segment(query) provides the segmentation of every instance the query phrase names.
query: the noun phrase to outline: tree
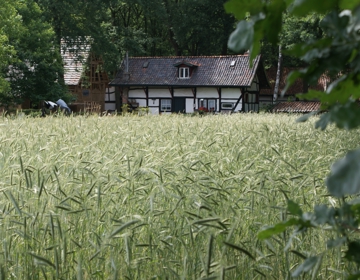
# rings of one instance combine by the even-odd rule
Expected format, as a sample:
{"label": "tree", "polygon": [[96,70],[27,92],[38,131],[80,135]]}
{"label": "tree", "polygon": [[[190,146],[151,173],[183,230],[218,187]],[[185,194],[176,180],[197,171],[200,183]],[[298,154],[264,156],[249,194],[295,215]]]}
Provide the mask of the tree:
{"label": "tree", "polygon": [[[260,51],[260,40],[266,35],[268,40],[273,44],[279,43],[281,33],[284,29],[283,16],[285,12],[297,17],[304,17],[318,13],[318,18],[322,18],[320,25],[324,37],[308,39],[291,47],[286,53],[300,59],[303,64],[304,68],[293,72],[288,77],[286,89],[298,78],[304,79],[310,84],[315,83],[321,74],[326,73],[336,78],[328,87],[326,92],[310,91],[306,94],[297,97],[311,99],[316,98],[321,101],[321,109],[328,111],[320,115],[319,119],[316,124],[317,128],[325,129],[330,123],[334,123],[337,127],[345,129],[352,129],[360,126],[360,112],[358,102],[360,95],[360,6],[357,1],[335,0],[320,2],[310,0],[298,1],[293,0],[253,1],[230,0],[226,4],[226,10],[233,13],[240,21],[229,39],[229,47],[237,51],[251,50],[251,58],[255,57]],[[328,240],[326,252],[335,247],[346,246],[344,259],[349,263],[354,262],[359,270],[360,258],[359,251],[360,243],[354,232],[358,232],[360,221],[360,204],[357,200],[351,201],[351,195],[360,193],[360,150],[348,152],[346,156],[332,165],[330,174],[326,181],[327,190],[333,196],[341,199],[342,203],[339,207],[323,205],[315,205],[314,212],[304,214],[299,205],[289,199],[287,209],[292,218],[260,232],[257,237],[264,239],[283,232],[290,227],[295,228],[293,236],[304,233],[310,228],[318,229],[327,224],[338,237]],[[323,253],[306,258],[304,262],[293,271],[292,276],[297,277],[312,270],[316,273],[316,268],[321,264]],[[358,279],[360,275],[360,270],[350,272],[349,279]],[[300,118],[299,121],[306,121],[312,114]]]}
{"label": "tree", "polygon": [[10,86],[7,80],[5,79],[6,75],[5,75],[9,65],[16,60],[14,57],[16,53],[14,46],[11,45],[9,41],[9,36],[17,33],[21,23],[21,18],[17,14],[15,6],[16,1],[10,0],[3,0],[2,3],[2,7],[0,10],[0,104],[6,105],[7,108],[9,105],[6,101],[8,97],[7,93],[9,90]]}
{"label": "tree", "polygon": [[225,13],[223,8],[224,0],[218,0],[214,1],[206,0],[189,0],[185,1],[177,0],[151,0],[147,1],[129,0],[124,1],[116,0],[112,0],[110,7],[110,19],[111,25],[108,26],[110,40],[114,42],[119,52],[123,53],[126,49],[134,56],[139,55],[148,55],[152,56],[161,55],[203,55],[226,54],[228,50],[227,45],[227,38],[231,31],[235,23],[234,17]]}
{"label": "tree", "polygon": [[279,51],[278,58],[278,62],[276,75],[275,88],[274,86],[273,100],[276,101],[278,97],[279,90],[279,86],[281,77],[282,61],[282,45],[280,44],[278,49]]}
{"label": "tree", "polygon": [[13,62],[7,74],[10,85],[10,89],[8,92],[8,96],[13,103],[20,103],[25,99],[30,100],[37,105],[41,100],[62,98],[65,93],[65,89],[62,85],[58,83],[59,75],[63,72],[61,58],[57,52],[53,49],[54,33],[50,25],[42,21],[42,12],[37,4],[32,0],[20,1],[16,8],[18,14],[22,20],[22,24],[17,34],[9,37],[9,40],[16,50],[16,61]]}

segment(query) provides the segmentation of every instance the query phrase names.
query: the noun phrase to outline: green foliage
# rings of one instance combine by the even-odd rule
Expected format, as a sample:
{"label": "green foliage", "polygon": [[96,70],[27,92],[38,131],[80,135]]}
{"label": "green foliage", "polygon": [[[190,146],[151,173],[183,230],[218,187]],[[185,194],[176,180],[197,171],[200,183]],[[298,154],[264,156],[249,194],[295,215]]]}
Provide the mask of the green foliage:
{"label": "green foliage", "polygon": [[129,104],[125,104],[127,103],[123,104],[122,103],[121,110],[122,115],[125,115],[130,112],[130,108]]}
{"label": "green foliage", "polygon": [[32,0],[14,2],[14,7],[17,17],[21,19],[21,25],[18,26],[17,32],[10,33],[8,37],[8,42],[16,52],[13,55],[12,61],[7,63],[3,70],[2,74],[7,77],[8,87],[0,93],[0,104],[7,107],[11,104],[20,103],[25,100],[30,100],[35,104],[44,99],[54,99],[62,97],[64,93],[64,88],[58,83],[59,75],[62,71],[62,64],[61,59],[58,53],[54,51],[53,43],[54,39],[54,34],[50,25],[43,21],[42,16],[42,12],[37,4]]}
{"label": "green foliage", "polygon": [[16,7],[17,1],[9,0],[5,0],[1,2],[0,17],[0,100],[0,104],[9,105],[4,102],[8,97],[6,93],[9,89],[9,84],[5,78],[7,74],[2,70],[7,68],[9,64],[13,63],[15,60],[14,55],[17,53],[13,45],[9,43],[9,36],[13,36],[17,34],[19,30],[21,23],[21,17],[17,15],[16,11]]}
{"label": "green foliage", "polygon": [[360,193],[360,173],[358,172],[360,168],[360,150],[348,152],[346,156],[342,159],[334,163],[331,168],[331,173],[327,179],[326,184],[328,188],[329,193],[336,197],[343,197],[347,195],[356,194]]}
{"label": "green foliage", "polygon": [[[276,44],[289,34],[285,22],[277,23],[273,18],[282,18],[285,13],[289,15],[291,19],[295,17],[306,17],[317,14],[316,21],[321,29],[320,35],[302,39],[300,43],[292,45],[285,53],[303,61],[304,68],[289,75],[284,93],[291,84],[298,78],[304,79],[310,84],[316,83],[321,75],[326,74],[333,79],[328,86],[326,92],[310,91],[306,94],[297,96],[302,99],[319,99],[322,105],[321,109],[326,111],[316,123],[316,127],[324,130],[329,124],[333,123],[340,128],[350,130],[360,126],[359,88],[360,78],[360,6],[358,1],[332,0],[323,2],[309,0],[291,1],[249,1],[246,5],[242,1],[230,0],[225,6],[228,12],[232,12],[241,21],[229,39],[229,46],[236,51],[251,50],[251,58],[258,54],[260,41],[265,35],[271,43]],[[360,191],[360,179],[359,175],[360,161],[360,150],[350,152],[343,158],[333,164],[329,175],[326,181],[327,191],[334,197],[341,198],[343,202],[339,207],[322,205],[316,205],[313,212],[303,212],[299,205],[288,199],[287,213],[295,217],[263,230],[257,235],[262,240],[285,232],[288,228],[296,227],[289,243],[298,234],[308,232],[307,229],[314,228],[320,231],[325,225],[338,237],[327,241],[327,249],[320,253],[309,257],[293,271],[292,276],[297,278],[303,273],[307,273],[311,271],[314,278],[325,253],[332,253],[333,248],[347,246],[344,259],[357,265],[357,268],[347,272],[348,279],[357,279],[359,275],[360,256],[359,254],[360,244],[354,233],[358,231],[359,223],[359,201],[354,201],[350,203],[346,201],[349,195],[358,195]],[[299,118],[300,122],[308,119],[312,114]],[[293,34],[300,38],[297,31]],[[267,29],[268,25],[272,27],[271,31]],[[339,12],[339,6],[343,11]],[[287,249],[292,245],[286,245]]]}

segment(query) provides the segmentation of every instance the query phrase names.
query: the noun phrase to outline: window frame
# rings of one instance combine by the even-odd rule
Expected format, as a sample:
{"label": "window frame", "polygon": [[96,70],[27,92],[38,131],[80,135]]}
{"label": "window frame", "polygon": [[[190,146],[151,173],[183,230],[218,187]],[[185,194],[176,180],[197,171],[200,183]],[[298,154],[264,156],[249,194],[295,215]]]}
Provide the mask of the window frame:
{"label": "window frame", "polygon": [[[215,98],[199,98],[198,101],[198,109],[200,109],[202,107],[206,108],[209,112],[216,112],[217,110],[217,99]],[[213,101],[214,103],[214,107],[209,108],[209,100],[210,102]],[[213,108],[213,110],[210,109]]]}
{"label": "window frame", "polygon": [[[160,99],[159,106],[160,113],[161,112],[171,112],[172,110],[172,99],[168,98],[162,98],[164,99]],[[165,105],[164,107],[163,101],[164,101],[168,102],[169,100],[169,104],[167,104],[167,108],[170,108],[170,110],[166,109],[164,109]]]}
{"label": "window frame", "polygon": [[179,67],[179,76],[178,74],[179,78],[180,79],[189,79],[190,77],[190,68],[188,67]]}
{"label": "window frame", "polygon": [[[221,105],[221,109],[224,110],[231,110],[233,109],[235,104],[233,103],[235,102],[222,102]],[[232,106],[224,106],[225,104],[230,105]]]}

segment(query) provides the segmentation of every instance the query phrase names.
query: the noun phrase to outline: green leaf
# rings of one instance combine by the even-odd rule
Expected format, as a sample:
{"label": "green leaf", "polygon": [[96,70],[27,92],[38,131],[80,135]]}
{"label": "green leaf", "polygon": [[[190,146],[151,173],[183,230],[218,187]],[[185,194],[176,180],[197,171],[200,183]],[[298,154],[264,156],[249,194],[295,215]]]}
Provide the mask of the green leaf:
{"label": "green leaf", "polygon": [[244,19],[246,14],[249,13],[252,15],[260,13],[263,9],[263,5],[261,1],[238,0],[237,0],[230,0],[224,4],[225,10],[228,13],[234,14],[234,15],[238,20],[242,20]]}
{"label": "green leaf", "polygon": [[22,213],[22,212],[18,205],[17,201],[16,201],[11,192],[12,191],[9,191],[7,192],[8,196],[13,204],[16,210],[21,217]]}
{"label": "green leaf", "polygon": [[347,260],[357,262],[355,263],[360,264],[360,243],[356,241],[353,241],[348,244],[348,249],[345,254],[345,257]]}
{"label": "green leaf", "polygon": [[327,242],[327,248],[329,249],[334,248],[340,246],[342,246],[346,241],[346,237],[340,237],[340,238],[329,240]]}
{"label": "green leaf", "polygon": [[292,200],[288,200],[288,204],[287,209],[292,215],[300,216],[301,218],[302,213],[303,213],[299,205],[293,201]]}
{"label": "green leaf", "polygon": [[327,126],[330,122],[331,121],[331,117],[330,113],[326,113],[322,114],[317,122],[316,121],[315,128],[320,128],[321,130],[325,130]]}
{"label": "green leaf", "polygon": [[333,164],[331,168],[331,173],[326,180],[326,183],[329,193],[336,197],[341,197],[346,195],[355,194],[360,192],[360,150],[354,150],[356,151],[351,151],[343,158]]}
{"label": "green leaf", "polygon": [[254,37],[254,25],[253,21],[247,21],[243,20],[238,23],[236,29],[232,33],[229,38],[228,45],[229,48],[236,52],[244,52],[250,49],[252,45]]}
{"label": "green leaf", "polygon": [[237,245],[229,243],[225,241],[224,240],[224,244],[232,248],[244,253],[245,254],[251,258],[251,259],[256,260],[254,256],[248,251]]}
{"label": "green leaf", "polygon": [[289,11],[293,14],[297,16],[304,16],[312,12],[316,12],[322,14],[326,13],[327,12],[332,9],[337,9],[337,0],[316,1],[312,0],[295,0],[291,10]]}
{"label": "green leaf", "polygon": [[49,260],[41,256],[39,256],[33,253],[29,252],[27,253],[30,255],[36,260],[40,263],[46,265],[50,266],[54,268],[55,268],[55,265]]}
{"label": "green leaf", "polygon": [[266,23],[264,27],[264,30],[267,38],[272,44],[276,44],[278,41],[278,36],[281,31],[283,18],[283,13],[286,9],[286,5],[284,1],[282,0],[272,0],[274,1],[270,1],[270,3],[267,7],[266,19]]}
{"label": "green leaf", "polygon": [[251,64],[253,61],[260,52],[261,48],[261,40],[263,36],[263,29],[264,21],[260,21],[256,21],[256,22],[254,26],[254,36],[253,43],[250,49],[250,58]]}
{"label": "green leaf", "polygon": [[314,42],[298,43],[294,45],[289,49],[283,51],[283,53],[289,55],[298,57],[303,58],[307,53],[308,52],[313,50],[314,49],[323,49],[328,48],[330,47],[333,40],[334,39],[330,38],[325,37],[327,38],[322,38]]}
{"label": "green leaf", "polygon": [[297,219],[293,218],[283,223],[279,223],[274,226],[261,231],[258,233],[258,237],[261,241],[262,240],[272,237],[272,236],[283,232],[289,227],[296,225],[300,225],[303,223]]}
{"label": "green leaf", "polygon": [[356,7],[359,6],[359,1],[357,0],[340,0],[339,6],[341,11],[346,9],[352,10]]}
{"label": "green leaf", "polygon": [[303,259],[306,259],[306,256],[299,252],[295,250],[292,250],[288,251],[298,256]]}
{"label": "green leaf", "polygon": [[322,103],[327,102],[331,105],[339,103],[346,104],[349,100],[351,96],[354,100],[355,99],[359,97],[358,88],[357,82],[353,80],[358,78],[345,75],[343,75],[343,76],[332,83],[331,83],[327,89],[326,94],[322,95],[322,100],[321,98]]}
{"label": "green leaf", "polygon": [[297,119],[296,118],[296,122],[300,123],[301,122],[305,122],[311,117],[317,114],[318,112],[319,111],[316,111],[306,114],[303,115]]}
{"label": "green leaf", "polygon": [[134,220],[130,221],[117,228],[117,229],[113,231],[109,237],[110,238],[112,238],[119,233],[130,226],[139,222],[139,220]]}
{"label": "green leaf", "polygon": [[296,268],[296,270],[292,273],[292,277],[297,277],[301,275],[303,273],[309,272],[315,265],[319,259],[319,257],[313,256],[308,258],[303,262],[303,263]]}
{"label": "green leaf", "polygon": [[342,106],[340,105],[339,105],[330,110],[330,117],[332,122],[335,123],[337,127],[342,128],[348,130],[356,128],[360,126],[360,108],[358,104],[356,103],[350,102]]}
{"label": "green leaf", "polygon": [[346,279],[349,280],[355,280],[360,279],[360,273],[355,273],[357,274],[353,274],[347,277]]}
{"label": "green leaf", "polygon": [[319,225],[322,225],[326,223],[331,224],[333,224],[335,215],[335,211],[334,208],[330,207],[328,207],[325,205],[316,205],[314,208],[315,219],[314,222]]}
{"label": "green leaf", "polygon": [[327,93],[325,93],[321,91],[311,90],[310,90],[306,93],[297,94],[297,95],[295,96],[301,100],[315,100],[313,99],[321,100],[322,96]]}

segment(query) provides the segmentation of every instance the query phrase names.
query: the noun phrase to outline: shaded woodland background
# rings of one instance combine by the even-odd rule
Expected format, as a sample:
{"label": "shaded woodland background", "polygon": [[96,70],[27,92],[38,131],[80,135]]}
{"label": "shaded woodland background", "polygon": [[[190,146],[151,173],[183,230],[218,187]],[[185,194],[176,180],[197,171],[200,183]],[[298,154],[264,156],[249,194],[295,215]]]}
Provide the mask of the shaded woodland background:
{"label": "shaded woodland background", "polygon": [[[111,78],[128,50],[130,56],[169,56],[178,55],[191,56],[232,54],[227,45],[229,36],[236,26],[237,20],[231,15],[226,13],[224,9],[225,0],[82,0],[75,1],[71,0],[4,0],[4,5],[0,12],[0,105],[5,106],[16,103],[20,103],[25,99],[35,100],[67,98],[63,78],[63,63],[61,57],[61,39],[66,39],[66,44],[76,52],[81,52],[82,47],[91,37],[92,52],[102,57],[106,70]],[[321,38],[323,33],[319,25],[322,16],[314,14],[303,18],[296,18],[284,15],[284,24],[280,44],[284,52],[294,44],[303,41]],[[279,57],[279,47],[271,45],[265,38],[262,42],[262,52],[266,68],[278,67]],[[281,67],[295,67],[304,66],[300,60],[283,54]]]}

